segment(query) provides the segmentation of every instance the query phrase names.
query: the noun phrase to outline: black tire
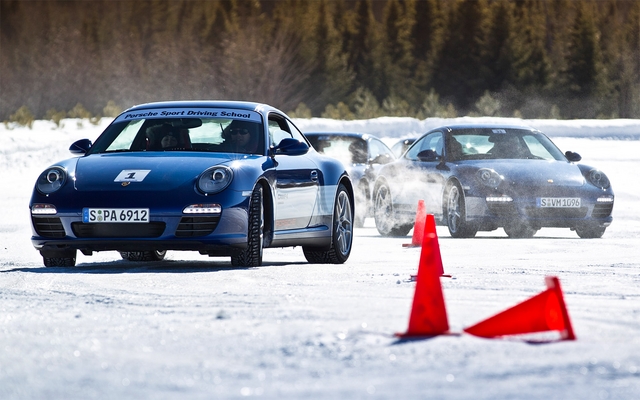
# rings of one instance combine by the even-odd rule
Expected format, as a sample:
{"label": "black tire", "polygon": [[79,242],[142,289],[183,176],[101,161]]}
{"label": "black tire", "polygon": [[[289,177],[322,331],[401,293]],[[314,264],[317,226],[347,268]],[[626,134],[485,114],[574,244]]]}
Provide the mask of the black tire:
{"label": "black tire", "polygon": [[514,223],[508,225],[504,227],[505,233],[511,238],[531,238],[537,233],[538,229],[533,228],[524,223]]}
{"label": "black tire", "polygon": [[575,228],[576,232],[579,237],[585,239],[590,239],[601,238],[604,234],[606,230],[606,227],[592,226],[593,227]]}
{"label": "black tire", "polygon": [[119,252],[121,256],[124,260],[137,262],[144,261],[161,261],[165,258],[166,254],[166,250],[153,250],[151,251],[132,251],[134,252],[121,251]]}
{"label": "black tire", "polygon": [[342,264],[349,258],[352,246],[353,236],[353,204],[346,188],[343,184],[339,184],[334,205],[333,227],[332,232],[331,245],[330,249],[325,251],[310,247],[303,247],[303,253],[308,262],[319,264]]}
{"label": "black tire", "polygon": [[475,236],[477,232],[477,228],[466,221],[466,205],[462,190],[458,184],[454,183],[449,183],[446,188],[445,193],[445,216],[447,225],[450,235],[454,238],[471,238]]}
{"label": "black tire", "polygon": [[379,234],[385,237],[402,236],[406,236],[412,228],[412,224],[406,224],[398,225],[394,212],[390,189],[386,185],[382,185],[376,189],[374,204],[374,216],[376,228],[378,230]]}
{"label": "black tire", "polygon": [[233,266],[256,267],[262,265],[264,232],[264,215],[263,192],[262,186],[258,185],[254,189],[250,200],[248,222],[247,247],[239,254],[231,257],[231,263]]}
{"label": "black tire", "polygon": [[74,248],[74,250],[65,250],[54,253],[49,252],[47,256],[42,255],[44,267],[74,267],[76,264],[76,256],[77,252]]}

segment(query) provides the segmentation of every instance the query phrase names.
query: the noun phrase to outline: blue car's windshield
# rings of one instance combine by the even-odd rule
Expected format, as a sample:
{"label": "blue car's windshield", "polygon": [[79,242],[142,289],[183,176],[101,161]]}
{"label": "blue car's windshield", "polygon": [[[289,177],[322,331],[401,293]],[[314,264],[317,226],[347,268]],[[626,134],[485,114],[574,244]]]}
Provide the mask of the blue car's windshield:
{"label": "blue car's windshield", "polygon": [[137,118],[123,119],[119,117],[95,142],[88,154],[120,152],[180,151],[228,152],[250,154],[262,154],[264,150],[264,133],[262,125],[259,121],[248,119],[222,118]]}

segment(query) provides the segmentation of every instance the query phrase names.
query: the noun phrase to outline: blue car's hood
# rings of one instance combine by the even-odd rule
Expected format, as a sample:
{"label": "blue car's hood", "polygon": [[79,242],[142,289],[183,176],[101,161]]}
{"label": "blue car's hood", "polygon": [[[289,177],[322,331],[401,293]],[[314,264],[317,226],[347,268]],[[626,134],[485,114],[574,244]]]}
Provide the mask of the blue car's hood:
{"label": "blue car's hood", "polygon": [[493,160],[485,166],[494,170],[504,178],[504,181],[512,185],[523,186],[534,186],[547,185],[552,182],[554,185],[567,187],[574,186],[581,186],[586,182],[578,166],[567,162],[559,161],[531,160]]}
{"label": "blue car's hood", "polygon": [[116,185],[128,184],[135,185],[137,190],[172,190],[188,181],[196,179],[207,168],[215,165],[227,163],[231,160],[227,154],[207,153],[208,154],[162,153],[121,153],[117,154],[97,154],[78,158],[75,170],[75,188],[79,191],[104,191]]}

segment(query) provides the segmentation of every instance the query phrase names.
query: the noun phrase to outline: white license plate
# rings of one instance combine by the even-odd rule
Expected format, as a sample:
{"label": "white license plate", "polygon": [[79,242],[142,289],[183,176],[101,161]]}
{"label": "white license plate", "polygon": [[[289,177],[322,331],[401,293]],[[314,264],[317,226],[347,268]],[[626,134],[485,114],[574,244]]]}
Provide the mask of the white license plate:
{"label": "white license plate", "polygon": [[149,209],[135,208],[83,208],[82,218],[83,222],[88,223],[149,223]]}
{"label": "white license plate", "polygon": [[549,197],[537,198],[537,206],[541,208],[581,208],[581,198],[567,198]]}

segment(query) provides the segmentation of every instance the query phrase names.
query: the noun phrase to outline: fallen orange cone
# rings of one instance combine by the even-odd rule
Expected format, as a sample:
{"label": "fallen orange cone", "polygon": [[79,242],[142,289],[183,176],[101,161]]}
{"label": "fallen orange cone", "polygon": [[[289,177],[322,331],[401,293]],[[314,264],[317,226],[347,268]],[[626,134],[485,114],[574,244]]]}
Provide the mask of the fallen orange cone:
{"label": "fallen orange cone", "polygon": [[423,200],[419,200],[418,202],[411,243],[401,245],[404,247],[420,247],[422,244],[425,227],[426,208]]}
{"label": "fallen orange cone", "polygon": [[525,334],[549,331],[560,331],[561,340],[575,340],[576,338],[573,331],[558,278],[552,276],[545,279],[547,290],[515,306],[464,330],[468,333],[480,337],[491,338],[510,335]]}
{"label": "fallen orange cone", "polygon": [[414,337],[434,336],[448,333],[449,327],[440,279],[443,270],[437,238],[435,231],[429,233],[430,220],[435,228],[435,221],[431,213],[427,218],[421,252],[420,261],[416,278],[416,286],[408,328],[406,333],[395,335],[403,338]]}

